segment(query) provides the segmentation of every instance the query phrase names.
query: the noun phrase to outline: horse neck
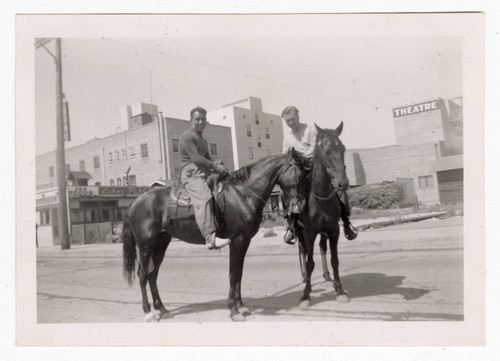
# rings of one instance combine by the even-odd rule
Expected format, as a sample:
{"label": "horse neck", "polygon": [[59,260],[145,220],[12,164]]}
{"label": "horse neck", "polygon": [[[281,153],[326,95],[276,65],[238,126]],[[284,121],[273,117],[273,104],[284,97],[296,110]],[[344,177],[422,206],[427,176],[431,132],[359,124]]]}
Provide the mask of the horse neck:
{"label": "horse neck", "polygon": [[286,164],[287,156],[276,156],[278,157],[267,158],[261,163],[257,162],[251,166],[250,175],[248,179],[244,182],[246,187],[265,201],[270,197],[272,191],[283,171],[283,169]]}
{"label": "horse neck", "polygon": [[311,191],[316,195],[322,197],[328,197],[332,192],[331,178],[327,172],[326,167],[321,156],[319,147],[317,145],[313,158],[313,163],[311,185]]}

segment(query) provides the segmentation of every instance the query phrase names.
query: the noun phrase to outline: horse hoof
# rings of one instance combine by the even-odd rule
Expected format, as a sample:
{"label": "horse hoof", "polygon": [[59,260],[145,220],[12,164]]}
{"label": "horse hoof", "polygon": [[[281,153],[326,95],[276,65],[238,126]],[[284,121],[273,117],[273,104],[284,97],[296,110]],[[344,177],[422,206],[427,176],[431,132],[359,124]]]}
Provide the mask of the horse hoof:
{"label": "horse hoof", "polygon": [[147,322],[159,322],[160,318],[159,314],[153,311],[152,311],[147,314],[146,313],[145,320]]}
{"label": "horse hoof", "polygon": [[245,322],[246,320],[245,316],[244,316],[240,313],[238,313],[233,315],[232,314],[231,318],[233,322]]}
{"label": "horse hoof", "polygon": [[302,300],[299,305],[299,308],[302,309],[306,309],[310,307],[311,306],[311,302],[310,299],[305,299],[307,300]]}
{"label": "horse hoof", "polygon": [[336,298],[337,302],[342,303],[346,303],[350,301],[349,297],[345,294],[340,294],[339,296],[338,294]]}
{"label": "horse hoof", "polygon": [[249,307],[243,306],[238,309],[239,313],[240,313],[245,316],[251,314],[251,311],[247,308]]}

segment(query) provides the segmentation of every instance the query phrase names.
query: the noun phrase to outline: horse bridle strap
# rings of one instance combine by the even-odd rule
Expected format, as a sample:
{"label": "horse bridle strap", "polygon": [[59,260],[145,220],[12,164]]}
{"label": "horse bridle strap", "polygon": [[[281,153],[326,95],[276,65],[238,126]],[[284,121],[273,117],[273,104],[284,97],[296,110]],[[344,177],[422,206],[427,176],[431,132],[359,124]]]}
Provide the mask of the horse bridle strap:
{"label": "horse bridle strap", "polygon": [[335,192],[333,192],[327,197],[321,197],[315,194],[311,191],[311,195],[314,195],[312,196],[319,200],[330,200],[333,196],[334,198]]}
{"label": "horse bridle strap", "polygon": [[263,198],[258,195],[248,187],[245,188],[251,193],[249,194],[251,194],[256,198],[261,201],[261,202],[266,203]]}

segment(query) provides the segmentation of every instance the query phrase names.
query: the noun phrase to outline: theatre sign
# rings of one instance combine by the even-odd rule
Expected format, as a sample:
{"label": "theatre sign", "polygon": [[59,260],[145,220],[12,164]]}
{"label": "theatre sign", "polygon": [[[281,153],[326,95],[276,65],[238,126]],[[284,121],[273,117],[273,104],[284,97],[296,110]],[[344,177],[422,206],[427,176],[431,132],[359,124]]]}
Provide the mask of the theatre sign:
{"label": "theatre sign", "polygon": [[439,104],[438,99],[430,101],[406,106],[397,108],[393,108],[393,117],[395,118],[408,115],[425,112],[439,109]]}

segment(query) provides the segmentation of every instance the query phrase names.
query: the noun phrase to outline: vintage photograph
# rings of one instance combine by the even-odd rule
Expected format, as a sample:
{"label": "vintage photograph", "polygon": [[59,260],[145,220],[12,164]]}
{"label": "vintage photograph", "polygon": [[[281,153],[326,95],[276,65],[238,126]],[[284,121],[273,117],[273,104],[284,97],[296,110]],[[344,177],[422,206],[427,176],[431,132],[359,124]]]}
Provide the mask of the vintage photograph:
{"label": "vintage photograph", "polygon": [[[27,220],[17,238],[18,300],[29,305],[18,317],[18,340],[28,345],[464,345],[478,345],[484,342],[484,249],[482,195],[471,200],[470,183],[482,184],[483,75],[482,50],[482,13],[443,13],[437,14],[143,15],[24,15],[18,17],[18,90],[18,124],[25,128],[27,153],[19,157],[33,176],[23,188],[26,200],[20,209]],[[154,337],[137,337],[138,326],[144,333]]]}

